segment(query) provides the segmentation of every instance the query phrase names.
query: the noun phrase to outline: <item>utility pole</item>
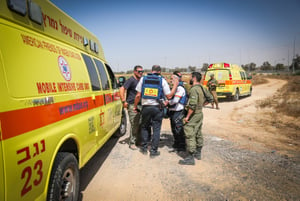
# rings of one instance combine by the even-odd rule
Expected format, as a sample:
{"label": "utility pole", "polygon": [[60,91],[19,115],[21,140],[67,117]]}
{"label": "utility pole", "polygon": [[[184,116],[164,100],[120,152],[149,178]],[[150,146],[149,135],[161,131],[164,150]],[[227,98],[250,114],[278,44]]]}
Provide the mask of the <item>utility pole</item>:
{"label": "utility pole", "polygon": [[292,63],[293,67],[293,75],[295,72],[295,58],[296,60],[295,56],[296,58],[295,53],[295,46],[296,40],[296,36],[295,34],[294,41],[293,54],[293,61],[292,59],[293,65]]}
{"label": "utility pole", "polygon": [[288,73],[289,71],[289,47],[288,49],[288,55],[287,60],[288,64],[287,67]]}

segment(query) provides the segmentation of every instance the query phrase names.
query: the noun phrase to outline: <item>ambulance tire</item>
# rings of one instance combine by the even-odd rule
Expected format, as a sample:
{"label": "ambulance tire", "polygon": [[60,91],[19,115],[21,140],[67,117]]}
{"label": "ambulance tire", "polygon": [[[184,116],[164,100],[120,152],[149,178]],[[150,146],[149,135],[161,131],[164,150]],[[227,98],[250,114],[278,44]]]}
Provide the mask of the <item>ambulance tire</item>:
{"label": "ambulance tire", "polygon": [[127,119],[125,110],[122,110],[122,114],[120,127],[117,130],[114,134],[113,136],[117,138],[121,137],[125,135],[127,130]]}
{"label": "ambulance tire", "polygon": [[239,95],[239,91],[237,88],[233,97],[232,95],[232,100],[234,101],[238,101],[239,99],[240,93]]}
{"label": "ambulance tire", "polygon": [[79,192],[79,173],[78,164],[77,160],[73,154],[65,152],[61,152],[59,153],[58,153],[55,159],[54,164],[52,168],[51,177],[50,177],[48,193],[47,197],[47,201],[51,201],[72,200],[78,200]]}

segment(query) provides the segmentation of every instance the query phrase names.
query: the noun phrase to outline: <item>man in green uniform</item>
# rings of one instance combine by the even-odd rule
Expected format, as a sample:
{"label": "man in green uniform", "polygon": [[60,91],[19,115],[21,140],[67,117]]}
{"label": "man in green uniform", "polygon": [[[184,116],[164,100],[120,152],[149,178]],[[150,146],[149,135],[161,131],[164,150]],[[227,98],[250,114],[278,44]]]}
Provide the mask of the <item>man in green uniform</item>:
{"label": "man in green uniform", "polygon": [[208,80],[207,85],[208,88],[213,97],[214,101],[210,104],[212,104],[212,108],[214,108],[214,104],[216,105],[216,109],[219,109],[218,103],[217,92],[216,94],[216,89],[218,85],[218,81],[214,78],[214,74],[212,74],[214,73],[210,74],[210,80]]}
{"label": "man in green uniform", "polygon": [[192,72],[192,79],[189,81],[192,86],[190,90],[189,95],[188,111],[187,115],[184,119],[185,124],[184,129],[186,140],[186,145],[187,155],[184,159],[179,161],[179,164],[186,165],[195,165],[194,157],[199,160],[201,160],[201,150],[203,146],[203,140],[202,129],[203,117],[202,108],[204,104],[211,103],[213,100],[211,95],[206,89],[201,86],[200,82],[202,77],[199,72]]}

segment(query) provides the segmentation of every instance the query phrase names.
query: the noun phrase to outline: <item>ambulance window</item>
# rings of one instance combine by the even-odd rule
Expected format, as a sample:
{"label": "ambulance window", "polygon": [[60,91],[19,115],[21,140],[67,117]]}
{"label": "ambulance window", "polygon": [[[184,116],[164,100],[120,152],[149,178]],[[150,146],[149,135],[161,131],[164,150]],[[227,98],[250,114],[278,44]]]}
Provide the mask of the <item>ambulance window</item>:
{"label": "ambulance window", "polygon": [[28,4],[29,16],[31,20],[41,25],[43,23],[43,19],[41,7],[37,4],[35,2],[29,1]]}
{"label": "ambulance window", "polygon": [[8,0],[7,3],[9,8],[14,11],[24,16],[25,16],[27,12],[26,1],[27,0]]}
{"label": "ambulance window", "polygon": [[216,80],[228,80],[229,78],[230,71],[226,70],[219,70],[221,71],[217,71]]}
{"label": "ambulance window", "polygon": [[115,89],[117,88],[117,82],[112,70],[111,69],[107,64],[105,64],[110,77],[112,85],[112,88]]}
{"label": "ambulance window", "polygon": [[109,84],[108,77],[106,72],[104,68],[104,66],[102,62],[96,59],[94,59],[94,61],[96,64],[99,74],[100,74],[101,82],[103,90],[107,90],[110,89]]}
{"label": "ambulance window", "polygon": [[93,91],[98,90],[100,90],[100,84],[98,75],[96,69],[92,60],[90,57],[84,54],[82,54],[82,56],[85,62],[89,75],[92,87],[92,89]]}

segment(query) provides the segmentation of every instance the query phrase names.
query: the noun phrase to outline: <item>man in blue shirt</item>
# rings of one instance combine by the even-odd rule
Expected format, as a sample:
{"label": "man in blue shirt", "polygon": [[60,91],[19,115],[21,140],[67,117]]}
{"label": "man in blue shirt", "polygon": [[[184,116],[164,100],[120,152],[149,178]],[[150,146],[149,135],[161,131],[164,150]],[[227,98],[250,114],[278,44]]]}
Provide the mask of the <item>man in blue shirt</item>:
{"label": "man in blue shirt", "polygon": [[[140,132],[140,113],[137,113],[133,110],[134,106],[134,101],[137,91],[136,92],[136,87],[139,81],[143,74],[143,67],[137,64],[134,68],[133,74],[124,84],[120,89],[120,95],[123,105],[124,108],[127,108],[129,118],[131,126],[130,136],[129,143],[129,148],[133,150],[137,150],[138,141],[140,138],[139,134]],[[141,109],[141,103],[136,106],[140,109]],[[126,91],[126,95],[125,97],[125,93]]]}

